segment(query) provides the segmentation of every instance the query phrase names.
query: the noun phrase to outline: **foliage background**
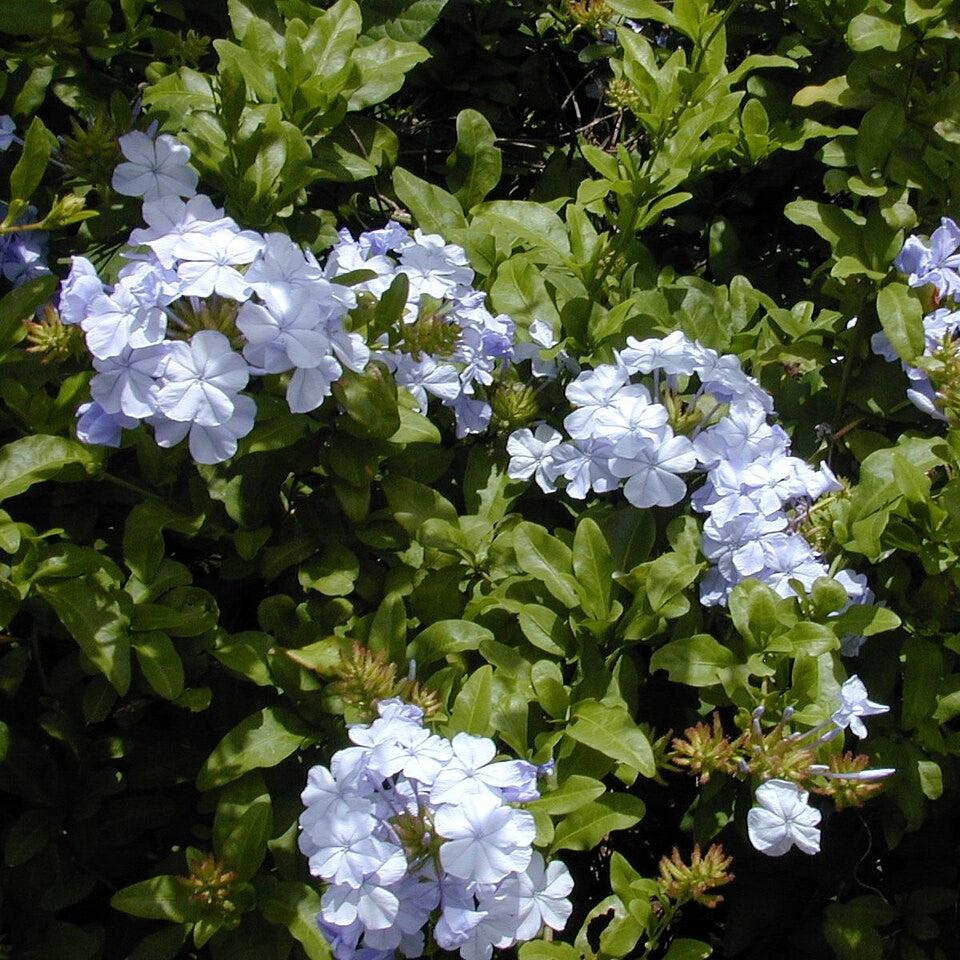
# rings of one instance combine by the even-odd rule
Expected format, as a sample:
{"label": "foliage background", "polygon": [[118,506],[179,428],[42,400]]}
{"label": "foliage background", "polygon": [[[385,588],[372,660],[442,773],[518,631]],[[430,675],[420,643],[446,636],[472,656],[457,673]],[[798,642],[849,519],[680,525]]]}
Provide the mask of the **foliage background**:
{"label": "foliage background", "polygon": [[[862,571],[903,625],[870,638],[854,668],[892,712],[872,725],[868,753],[900,773],[880,800],[826,820],[822,855],[769,860],[752,851],[741,829],[750,791],[720,779],[699,791],[692,780],[654,767],[665,736],[718,708],[731,726],[737,710],[800,704],[811,723],[825,713],[843,675],[826,620],[829,596],[777,609],[749,590],[730,614],[698,607],[696,526],[678,510],[644,513],[607,501],[577,512],[505,478],[501,437],[455,442],[449,425],[413,416],[387,381],[352,383],[309,422],[261,400],[261,421],[230,464],[206,468],[137,436],[116,453],[77,444],[70,430],[90,374],[77,356],[53,360],[28,352],[24,320],[53,294],[54,281],[36,280],[0,300],[0,550],[0,693],[1,951],[16,959],[326,957],[312,922],[318,903],[294,844],[304,770],[341,745],[344,704],[330,688],[354,639],[378,650],[441,694],[449,716],[442,729],[495,734],[512,750],[603,783],[541,809],[542,839],[559,851],[578,879],[576,913],[562,939],[572,942],[589,909],[615,891],[573,947],[533,944],[525,958],[641,955],[645,896],[623,878],[653,876],[661,855],[721,836],[738,876],[715,911],[689,909],[673,929],[669,957],[914,958],[957,956],[959,709],[957,432],[938,428],[903,400],[904,380],[869,350],[869,334],[882,327],[905,358],[917,352],[921,303],[889,266],[906,236],[960,210],[960,24],[950,0],[803,0],[709,5],[703,0],[536,3],[523,0],[343,0],[331,6],[291,0],[190,4],[167,0],[8,0],[0,9],[2,106],[29,135],[3,158],[10,199],[49,214],[51,266],[83,252],[109,272],[139,207],[109,190],[117,142],[140,108],[190,145],[204,185],[246,227],[282,230],[321,252],[342,225],[362,230],[393,216],[464,245],[494,305],[525,327],[535,316],[561,323],[566,351],[585,362],[603,362],[626,337],[676,330],[738,356],[772,393],[799,455],[826,458],[851,484],[820,516],[818,546]],[[188,874],[187,848],[213,852],[235,873],[234,910],[200,909],[173,877]],[[620,736],[587,734],[590,716]]]}

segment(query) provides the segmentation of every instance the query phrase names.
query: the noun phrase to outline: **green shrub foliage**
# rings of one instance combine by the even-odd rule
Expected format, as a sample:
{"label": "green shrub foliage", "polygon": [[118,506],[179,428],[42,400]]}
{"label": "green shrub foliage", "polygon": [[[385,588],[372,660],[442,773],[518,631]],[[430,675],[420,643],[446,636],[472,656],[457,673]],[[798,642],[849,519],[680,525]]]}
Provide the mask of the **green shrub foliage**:
{"label": "green shrub foliage", "polygon": [[[575,882],[567,928],[519,947],[520,960],[692,960],[709,956],[790,960],[944,960],[958,955],[960,682],[960,371],[952,334],[931,342],[928,318],[955,301],[897,257],[907,241],[960,214],[960,12],[951,0],[277,0],[5,0],[0,7],[0,110],[17,128],[0,160],[0,432],[0,957],[16,960],[329,960],[331,950],[316,921],[324,888],[297,847],[306,772],[348,745],[347,724],[370,721],[376,701],[395,696],[419,704],[436,734],[493,737],[500,752],[549,770],[531,804],[538,850],[567,864]],[[201,464],[184,443],[161,448],[148,428],[129,429],[115,448],[80,442],[75,419],[94,373],[81,330],[60,318],[58,286],[80,255],[113,283],[142,202],[115,189],[121,137],[135,129],[185,144],[201,190],[245,230],[284,234],[323,263],[343,226],[355,235],[392,221],[461,247],[492,313],[509,316],[526,354],[475,389],[492,414],[489,425],[466,432],[443,403],[419,404],[381,359],[340,371],[322,405],[292,413],[286,371],[258,379],[255,422],[226,460]],[[613,365],[630,338],[653,340],[675,333],[738,362],[771,397],[794,456],[836,474],[836,488],[788,520],[818,553],[827,574],[777,589],[748,576],[719,604],[703,605],[705,516],[688,502],[636,507],[622,492],[550,493],[511,465],[508,436],[543,421],[558,429],[571,409],[563,391],[580,371]],[[406,279],[350,307],[346,333],[417,357],[444,336],[439,299],[405,329]],[[767,783],[810,796],[821,850],[765,855],[755,837]],[[856,674],[877,706],[863,741],[831,721]],[[670,423],[679,437],[716,420],[670,380]],[[865,576],[873,602],[850,605],[842,570]],[[196,313],[239,343],[231,311]],[[921,378],[930,387],[929,416],[906,397]],[[865,766],[896,770],[884,779],[856,779]],[[370,281],[363,269],[338,277],[346,287]]]}

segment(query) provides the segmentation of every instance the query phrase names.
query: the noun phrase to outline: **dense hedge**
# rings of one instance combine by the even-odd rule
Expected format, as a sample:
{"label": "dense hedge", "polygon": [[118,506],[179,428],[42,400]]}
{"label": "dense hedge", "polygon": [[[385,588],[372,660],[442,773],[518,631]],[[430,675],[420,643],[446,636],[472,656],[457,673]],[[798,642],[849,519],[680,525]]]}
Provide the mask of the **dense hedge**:
{"label": "dense hedge", "polygon": [[[952,0],[339,0],[335,4],[290,0],[5,0],[0,9],[0,198],[0,500],[0,956],[13,960],[328,959],[317,919],[325,889],[301,799],[309,769],[329,765],[392,696],[420,704],[441,756],[457,733],[489,738],[538,787],[496,797],[547,860],[564,862],[574,881],[565,928],[519,945],[521,960],[732,957],[939,960],[959,953],[960,486],[959,231],[948,218],[960,214],[960,17]],[[168,247],[150,200],[204,194],[226,235]],[[183,412],[201,343],[239,378]],[[111,402],[105,376],[158,350],[140,395]],[[490,885],[462,891],[470,912],[503,910]],[[287,314],[276,290],[304,285]],[[225,271],[207,287],[201,260]],[[306,359],[289,343],[307,328]],[[174,178],[151,194],[160,166]],[[277,282],[285,262],[304,272]]]}

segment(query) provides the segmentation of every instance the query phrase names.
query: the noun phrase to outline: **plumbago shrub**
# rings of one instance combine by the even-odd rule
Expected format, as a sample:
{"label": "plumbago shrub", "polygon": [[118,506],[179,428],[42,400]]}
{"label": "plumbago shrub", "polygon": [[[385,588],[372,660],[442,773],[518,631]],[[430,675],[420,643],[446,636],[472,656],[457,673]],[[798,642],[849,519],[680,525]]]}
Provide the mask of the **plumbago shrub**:
{"label": "plumbago shrub", "polygon": [[802,958],[940,960],[959,951],[960,830],[958,826],[960,331],[960,18],[950,0],[756,1],[233,0],[196,5],[159,0],[8,0],[0,9],[0,274],[0,957],[34,960],[301,960],[519,956],[520,960]]}

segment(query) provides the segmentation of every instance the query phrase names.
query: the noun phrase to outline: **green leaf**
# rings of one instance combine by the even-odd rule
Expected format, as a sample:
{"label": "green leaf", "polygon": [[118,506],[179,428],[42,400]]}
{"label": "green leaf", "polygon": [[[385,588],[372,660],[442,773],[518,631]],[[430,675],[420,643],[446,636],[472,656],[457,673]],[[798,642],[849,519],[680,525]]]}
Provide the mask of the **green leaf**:
{"label": "green leaf", "polygon": [[891,344],[903,360],[909,363],[924,351],[925,339],[922,320],[923,310],[919,299],[904,283],[892,283],[880,290],[877,296],[877,312],[883,329]]}
{"label": "green leaf", "polygon": [[182,534],[191,535],[198,533],[203,521],[203,516],[189,516],[158,501],[151,500],[137,504],[131,511],[124,526],[123,545],[124,559],[131,572],[143,583],[149,583],[153,580],[164,556],[165,545],[162,533],[163,529],[172,529]]}
{"label": "green leaf", "polygon": [[566,656],[567,646],[573,641],[566,620],[547,607],[533,603],[521,604],[518,614],[518,619],[521,630],[528,641],[537,648],[557,656]]}
{"label": "green leaf", "polygon": [[53,0],[6,0],[0,7],[0,31],[14,35],[23,35],[42,36],[51,29],[51,21],[54,10]]}
{"label": "green leaf", "polygon": [[404,659],[407,633],[407,614],[403,598],[394,592],[386,596],[378,608],[371,622],[368,645],[371,650],[384,652],[391,661],[400,663]]}
{"label": "green leaf", "polygon": [[680,938],[672,942],[663,960],[706,960],[713,952],[713,948],[708,944],[698,940]]}
{"label": "green leaf", "polygon": [[608,6],[615,11],[625,16],[640,19],[651,19],[674,28],[678,27],[679,23],[675,14],[655,0],[606,0]]}
{"label": "green leaf", "polygon": [[705,687],[719,683],[722,670],[735,665],[736,659],[732,652],[718,643],[713,637],[705,634],[699,634],[671,642],[660,648],[651,656],[650,671],[667,670],[670,680],[696,687]]}
{"label": "green leaf", "polygon": [[581,953],[569,944],[559,941],[534,940],[525,942],[520,945],[518,953],[520,960],[581,960]]}
{"label": "green leaf", "polygon": [[606,792],[606,788],[602,782],[590,777],[574,774],[565,779],[556,790],[545,793],[537,800],[529,804],[530,810],[538,810],[551,815],[567,814],[577,810],[600,797]]}
{"label": "green leaf", "polygon": [[565,849],[576,850],[591,850],[613,831],[626,829],[633,826],[641,820],[645,813],[645,805],[638,797],[620,793],[613,793],[580,807],[568,815],[557,825],[550,853]]}
{"label": "green leaf", "polygon": [[477,624],[463,620],[450,619],[435,622],[424,630],[407,646],[407,659],[416,660],[419,666],[429,664],[448,655],[477,649],[482,641],[494,639],[494,635],[490,630]]}
{"label": "green leaf", "polygon": [[453,524],[457,524],[457,511],[447,499],[430,487],[399,475],[390,475],[382,480],[382,488],[395,519],[411,536],[415,535],[425,520],[436,518]]}
{"label": "green leaf", "polygon": [[493,669],[488,663],[475,671],[464,683],[457,697],[449,722],[447,735],[451,736],[456,733],[464,732],[478,736],[490,736],[493,732],[492,715]]}
{"label": "green leaf", "polygon": [[21,201],[23,205],[31,198],[42,180],[48,164],[52,148],[56,142],[39,117],[34,117],[24,137],[24,142],[20,157],[10,176],[10,210],[14,209],[14,201]]}
{"label": "green leaf", "polygon": [[871,108],[862,119],[855,146],[855,153],[857,166],[862,176],[868,178],[876,171],[880,171],[902,134],[906,120],[904,109],[900,103],[890,100],[884,100]]}
{"label": "green leaf", "polygon": [[628,506],[606,515],[600,522],[600,527],[611,551],[616,571],[629,571],[648,558],[656,535],[656,524],[653,517],[653,511],[636,509]]}
{"label": "green leaf", "polygon": [[4,862],[7,867],[18,867],[33,859],[55,838],[58,826],[58,822],[50,811],[37,808],[27,810],[9,823],[4,840]]}
{"label": "green leaf", "polygon": [[790,202],[784,209],[784,214],[791,222],[811,228],[836,251],[841,248],[845,252],[860,251],[863,229],[866,224],[866,219],[857,213],[828,204],[802,199]]}
{"label": "green leaf", "polygon": [[61,581],[39,584],[38,591],[52,607],[63,624],[76,641],[83,653],[109,680],[118,693],[122,695],[128,691],[131,677],[129,619],[130,600],[127,594],[105,582],[106,575],[90,575]]}
{"label": "green leaf", "polygon": [[298,581],[305,590],[314,590],[325,596],[332,597],[349,596],[354,590],[354,586],[360,574],[360,566],[357,556],[347,547],[332,543],[316,558],[300,566],[298,573]]}
{"label": "green leaf", "polygon": [[461,206],[456,197],[418,177],[398,166],[393,172],[393,185],[398,197],[411,213],[419,226],[429,233],[445,234],[452,230],[465,228],[467,224]]}
{"label": "green leaf", "polygon": [[935,761],[917,760],[917,766],[918,776],[922,793],[930,800],[938,800],[943,794],[943,777],[941,767]]}
{"label": "green leaf", "polygon": [[396,384],[383,363],[373,361],[361,374],[348,370],[333,385],[333,394],[343,409],[358,434],[362,437],[384,439],[396,433],[400,426],[400,418],[398,410]]}
{"label": "green leaf", "polygon": [[569,701],[569,692],[564,683],[562,672],[558,664],[552,661],[540,660],[533,664],[531,671],[531,681],[538,703],[552,719],[561,719],[565,717]]}
{"label": "green leaf", "polygon": [[634,882],[643,880],[642,875],[632,867],[623,855],[615,851],[610,860],[610,885],[613,893],[620,897],[625,904],[637,895],[630,887]]}
{"label": "green leaf", "polygon": [[267,852],[267,842],[273,834],[273,815],[271,798],[261,775],[256,772],[251,772],[227,785],[221,793],[214,822],[213,840],[215,853],[223,859],[228,869],[235,871],[240,881],[246,881],[255,875]]}
{"label": "green leaf", "polygon": [[860,52],[879,48],[891,52],[897,52],[909,36],[902,26],[871,13],[862,13],[853,17],[848,26],[845,39],[852,50]]}
{"label": "green leaf", "polygon": [[486,196],[499,182],[502,170],[501,152],[495,145],[496,137],[490,124],[482,114],[472,109],[466,109],[459,113],[456,121],[457,143],[447,162],[447,184],[464,210],[469,210],[476,204],[484,200]]}
{"label": "green leaf", "polygon": [[573,546],[573,571],[579,585],[584,612],[593,619],[604,620],[609,616],[612,596],[614,565],[610,550],[602,532],[596,522],[589,518],[583,518],[577,526]]}
{"label": "green leaf", "polygon": [[181,951],[187,935],[187,928],[181,925],[167,925],[159,930],[142,938],[136,947],[125,960],[172,960],[181,955]]}
{"label": "green leaf", "polygon": [[4,295],[0,302],[0,352],[5,352],[23,340],[28,330],[23,321],[31,319],[36,309],[48,301],[56,290],[58,283],[56,275],[50,274],[28,280]]}
{"label": "green leaf", "polygon": [[349,99],[348,109],[352,111],[361,110],[388,99],[402,87],[406,74],[415,66],[429,58],[429,52],[418,44],[385,37],[356,48],[350,60],[361,70],[362,82]]}
{"label": "green leaf", "polygon": [[145,633],[133,634],[132,645],[145,678],[155,692],[164,699],[175,700],[184,690],[184,670],[182,662],[169,636],[160,631],[152,631]]}
{"label": "green leaf", "polygon": [[76,441],[53,436],[33,435],[13,441],[0,449],[0,501],[18,495],[37,483],[54,478],[64,481],[81,479],[84,475],[96,473],[100,466],[100,456],[97,450]]}
{"label": "green leaf", "polygon": [[797,616],[794,603],[790,600],[779,597],[770,587],[756,580],[750,579],[737,585],[731,592],[728,602],[731,618],[741,636],[751,644],[753,649],[763,649],[771,638],[796,624]]}
{"label": "green leaf", "polygon": [[113,908],[140,918],[172,921],[176,923],[189,923],[199,919],[200,907],[190,900],[190,890],[179,881],[178,877],[170,875],[162,875],[132,885],[118,891],[111,899],[110,903]]}
{"label": "green leaf", "polygon": [[570,256],[570,245],[566,229],[560,217],[545,205],[531,201],[515,200],[502,200],[483,203],[473,209],[474,218],[473,225],[487,227],[499,234],[512,246],[519,244],[537,251],[546,252],[552,262],[565,263]]}
{"label": "green leaf", "polygon": [[401,406],[399,409],[400,425],[396,432],[388,438],[389,442],[397,444],[425,443],[430,444],[440,444],[441,436],[439,430],[434,423],[425,416]]}
{"label": "green leaf", "polygon": [[499,266],[491,291],[491,300],[496,310],[506,313],[526,328],[536,319],[549,323],[557,331],[560,325],[560,316],[544,282],[541,271],[531,261],[527,255],[519,255],[511,258]]}
{"label": "green leaf", "polygon": [[331,960],[332,955],[328,944],[320,932],[316,922],[320,909],[320,893],[307,883],[291,881],[278,881],[268,878],[257,883],[257,905],[263,916],[271,923],[285,927],[292,937],[299,943],[309,960]]}
{"label": "green leaf", "polygon": [[541,526],[528,522],[521,522],[514,531],[513,544],[519,566],[526,573],[543,583],[551,594],[568,608],[575,608],[581,604],[576,581],[572,575],[572,552],[561,540],[552,536]]}
{"label": "green leaf", "polygon": [[226,784],[252,770],[275,766],[310,742],[312,737],[295,714],[283,707],[267,707],[245,718],[224,736],[203,765],[196,778],[198,790],[207,791]]}
{"label": "green leaf", "polygon": [[836,960],[881,960],[884,954],[884,939],[876,928],[890,923],[896,916],[895,908],[873,895],[863,895],[842,904],[834,903],[826,906],[823,913],[823,932]]}
{"label": "green leaf", "polygon": [[883,632],[893,630],[901,625],[901,618],[890,609],[862,604],[853,604],[843,613],[831,620],[831,625],[839,636],[846,634],[868,637]]}
{"label": "green leaf", "polygon": [[228,12],[233,33],[239,41],[244,41],[251,30],[258,29],[273,36],[275,43],[275,53],[280,51],[284,25],[274,0],[228,0]]}
{"label": "green leaf", "polygon": [[655,776],[655,763],[650,742],[630,716],[624,704],[612,705],[594,700],[585,700],[575,706],[573,712],[573,722],[565,731],[567,736],[596,750],[608,757],[626,765],[648,777]]}
{"label": "green leaf", "polygon": [[384,36],[403,41],[417,41],[423,38],[434,26],[448,0],[365,0],[362,5],[364,20],[364,33],[368,36],[376,38]]}

